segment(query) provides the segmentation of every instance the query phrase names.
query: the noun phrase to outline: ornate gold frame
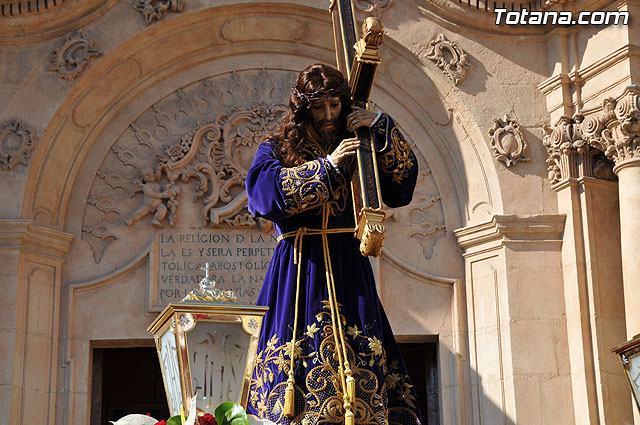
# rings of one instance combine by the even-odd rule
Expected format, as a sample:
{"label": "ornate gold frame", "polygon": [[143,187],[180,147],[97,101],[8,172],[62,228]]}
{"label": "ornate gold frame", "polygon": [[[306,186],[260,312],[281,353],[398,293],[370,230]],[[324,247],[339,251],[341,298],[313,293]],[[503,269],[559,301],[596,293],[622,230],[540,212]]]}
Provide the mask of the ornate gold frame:
{"label": "ornate gold frame", "polygon": [[[259,334],[264,314],[268,311],[268,307],[192,301],[168,304],[149,326],[147,330],[154,335],[159,359],[162,365],[160,338],[170,327],[175,336],[180,375],[180,383],[183,407],[185,412],[189,411],[193,390],[187,340],[187,334],[195,328],[197,321],[224,323],[241,323],[243,331],[250,336],[249,347],[245,368],[243,383],[238,403],[245,407],[248,401],[250,380],[256,355]],[[168,402],[171,410],[171,403],[164,368],[162,368],[163,381]],[[172,410],[171,415],[181,414]]]}
{"label": "ornate gold frame", "polygon": [[629,373],[631,366],[631,359],[640,356],[640,333],[632,339],[612,349],[611,351],[619,356],[627,378],[627,382],[633,395],[634,400],[638,409],[640,410],[640,388],[636,388],[633,386],[631,377]]}

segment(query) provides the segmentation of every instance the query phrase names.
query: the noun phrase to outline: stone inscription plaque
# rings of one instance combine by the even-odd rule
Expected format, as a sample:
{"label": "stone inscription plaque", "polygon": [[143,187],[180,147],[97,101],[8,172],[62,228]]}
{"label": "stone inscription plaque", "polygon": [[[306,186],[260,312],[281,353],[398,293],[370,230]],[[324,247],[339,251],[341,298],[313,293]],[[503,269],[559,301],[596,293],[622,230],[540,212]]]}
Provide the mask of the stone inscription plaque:
{"label": "stone inscription plaque", "polygon": [[209,275],[217,282],[216,287],[225,290],[234,290],[239,303],[255,304],[277,242],[275,233],[263,233],[250,228],[231,229],[225,228],[202,229],[198,228],[175,228],[158,230],[158,276],[159,280],[158,303],[162,305],[182,300],[190,291],[198,287],[200,281],[205,275],[203,268],[207,262],[210,268]]}

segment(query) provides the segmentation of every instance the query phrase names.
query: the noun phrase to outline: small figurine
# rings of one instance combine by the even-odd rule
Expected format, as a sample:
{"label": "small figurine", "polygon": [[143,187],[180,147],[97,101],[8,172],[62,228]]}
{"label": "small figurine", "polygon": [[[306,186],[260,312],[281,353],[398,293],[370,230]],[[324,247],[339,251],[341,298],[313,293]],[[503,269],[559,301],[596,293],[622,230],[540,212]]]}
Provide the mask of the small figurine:
{"label": "small figurine", "polygon": [[152,224],[157,227],[162,227],[161,221],[164,219],[168,211],[162,200],[169,197],[175,204],[178,202],[174,199],[178,192],[178,188],[172,185],[167,185],[168,190],[162,191],[162,187],[157,181],[161,176],[151,167],[145,167],[140,171],[141,179],[137,181],[144,195],[143,201],[141,205],[130,217],[125,220],[126,224],[130,225],[148,214],[154,214]]}

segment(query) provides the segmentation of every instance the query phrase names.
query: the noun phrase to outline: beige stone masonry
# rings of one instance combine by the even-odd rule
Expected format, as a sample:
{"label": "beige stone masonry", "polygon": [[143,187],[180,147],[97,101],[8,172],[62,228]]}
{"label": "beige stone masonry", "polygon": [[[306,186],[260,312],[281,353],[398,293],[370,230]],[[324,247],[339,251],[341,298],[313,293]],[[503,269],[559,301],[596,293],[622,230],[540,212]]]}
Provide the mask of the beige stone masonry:
{"label": "beige stone masonry", "polygon": [[614,162],[613,172],[617,174],[619,181],[620,218],[622,266],[625,285],[625,305],[627,332],[629,339],[640,332],[640,298],[633,295],[640,291],[640,285],[637,278],[640,274],[640,264],[637,260],[640,244],[637,237],[640,232],[640,223],[635,212],[640,206],[640,86],[632,85],[627,87],[619,97],[604,99],[601,112],[587,116],[577,129],[581,134],[581,138],[588,142],[590,146],[604,152],[606,156]]}
{"label": "beige stone masonry", "polygon": [[[552,122],[556,121],[563,115],[571,116],[576,113],[585,113],[599,108],[604,99],[620,92],[625,85],[637,83],[637,70],[640,47],[632,34],[637,31],[635,22],[631,18],[628,26],[623,24],[602,26],[593,25],[583,26],[576,25],[569,28],[555,28],[549,35],[549,40],[547,44],[549,63],[549,77],[538,84],[538,88],[544,93],[547,99],[547,106]],[[619,1],[596,4],[592,2],[587,6],[587,2],[577,3],[574,14],[584,9],[615,12],[622,11],[633,17],[638,6],[633,2]]]}
{"label": "beige stone masonry", "polygon": [[454,232],[464,253],[466,277],[466,298],[469,334],[470,370],[469,390],[472,424],[573,424],[573,410],[565,408],[570,404],[571,387],[565,322],[560,257],[561,241],[565,215],[540,215],[527,217],[509,216],[494,216],[490,222],[459,229]]}
{"label": "beige stone masonry", "polygon": [[0,277],[0,290],[3,294],[0,303],[3,318],[0,322],[0,343],[3,360],[8,367],[0,376],[0,410],[9,414],[9,424],[36,423],[55,424],[55,397],[57,382],[58,348],[60,323],[61,267],[73,239],[69,234],[33,225],[30,220],[0,220],[0,263],[4,265]]}
{"label": "beige stone masonry", "polygon": [[618,217],[618,183],[587,177],[565,179],[554,186],[558,196],[559,211],[567,214],[567,220],[563,238],[562,257],[565,302],[569,348],[568,354],[571,359],[572,393],[576,424],[613,424],[630,423],[632,419],[631,401],[624,375],[616,357],[609,349],[625,339],[623,287],[620,258],[620,229]]}
{"label": "beige stone masonry", "polygon": [[609,97],[603,100],[601,109],[585,115],[577,114],[572,118],[562,117],[553,129],[548,129],[544,142],[547,152],[547,164],[551,181],[558,195],[558,210],[567,214],[567,227],[564,235],[562,255],[569,344],[571,357],[573,401],[577,424],[631,423],[634,412],[629,407],[631,402],[624,377],[616,359],[608,350],[640,332],[640,303],[637,294],[640,289],[637,278],[640,274],[637,256],[640,247],[637,236],[640,231],[640,223],[635,212],[640,206],[640,146],[638,142],[640,131],[640,86],[630,85],[617,98]]}
{"label": "beige stone masonry", "polygon": [[521,217],[510,215],[496,216],[488,222],[456,230],[455,234],[458,239],[459,246],[465,250],[465,257],[479,253],[478,249],[487,250],[497,249],[509,242],[524,242],[559,241],[563,230],[564,217],[556,215],[541,215],[529,217]]}

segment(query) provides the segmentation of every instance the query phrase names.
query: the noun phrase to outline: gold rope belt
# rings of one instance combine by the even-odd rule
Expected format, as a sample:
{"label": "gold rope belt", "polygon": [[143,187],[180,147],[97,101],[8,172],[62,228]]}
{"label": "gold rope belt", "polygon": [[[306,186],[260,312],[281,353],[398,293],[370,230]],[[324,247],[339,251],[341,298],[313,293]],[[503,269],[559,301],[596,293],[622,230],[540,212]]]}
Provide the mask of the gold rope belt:
{"label": "gold rope belt", "polygon": [[348,362],[345,338],[341,320],[339,316],[339,308],[336,295],[335,284],[331,262],[327,234],[353,233],[355,228],[342,228],[328,229],[328,207],[323,205],[322,229],[311,229],[304,227],[283,234],[276,239],[280,241],[290,237],[294,237],[294,264],[297,264],[296,287],[293,335],[289,348],[290,366],[285,394],[285,401],[284,412],[287,417],[295,416],[294,365],[298,317],[301,269],[302,259],[302,247],[303,237],[307,235],[322,235],[323,250],[327,285],[333,330],[336,337],[336,346],[340,368],[341,381],[343,392],[343,406],[345,410],[345,425],[354,425],[354,416],[351,409],[355,399],[355,382]]}

